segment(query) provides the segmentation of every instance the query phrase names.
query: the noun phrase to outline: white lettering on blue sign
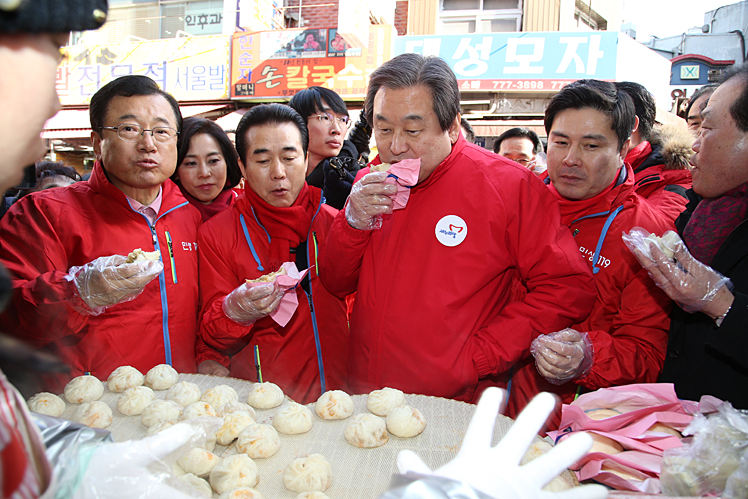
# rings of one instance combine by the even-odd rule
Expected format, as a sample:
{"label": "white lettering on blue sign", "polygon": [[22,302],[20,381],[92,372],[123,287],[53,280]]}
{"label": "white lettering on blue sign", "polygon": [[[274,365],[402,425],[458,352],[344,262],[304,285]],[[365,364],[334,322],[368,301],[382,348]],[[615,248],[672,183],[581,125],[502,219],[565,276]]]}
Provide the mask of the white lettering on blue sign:
{"label": "white lettering on blue sign", "polygon": [[[564,73],[573,60],[575,67],[575,73],[580,74],[594,75],[596,71],[597,61],[603,57],[604,52],[600,50],[601,35],[592,35],[588,37],[560,37],[560,42],[566,44],[566,49],[559,65],[556,71],[558,73]],[[578,53],[579,46],[588,42],[589,37],[589,45],[587,59],[587,70],[585,71],[583,59]]]}
{"label": "white lettering on blue sign", "polygon": [[427,38],[422,40],[408,40],[405,44],[405,53],[419,53],[424,56],[439,56],[440,54],[441,38]]}
{"label": "white lettering on blue sign", "polygon": [[[461,59],[454,64],[454,72],[466,77],[475,77],[484,74],[488,68],[487,62],[490,56],[493,37],[483,37],[482,43],[476,43],[475,47],[471,46],[471,38],[462,38],[452,58],[453,59]],[[467,59],[462,58],[467,52]]]}
{"label": "white lettering on blue sign", "polygon": [[[545,39],[541,38],[523,37],[525,38],[510,38],[507,40],[506,59],[506,64],[518,63],[518,66],[505,66],[503,70],[504,74],[541,74],[544,70],[543,66],[532,66],[532,63],[540,62],[543,58]],[[518,50],[522,46],[530,46],[533,50],[529,53],[518,53],[524,51]]]}

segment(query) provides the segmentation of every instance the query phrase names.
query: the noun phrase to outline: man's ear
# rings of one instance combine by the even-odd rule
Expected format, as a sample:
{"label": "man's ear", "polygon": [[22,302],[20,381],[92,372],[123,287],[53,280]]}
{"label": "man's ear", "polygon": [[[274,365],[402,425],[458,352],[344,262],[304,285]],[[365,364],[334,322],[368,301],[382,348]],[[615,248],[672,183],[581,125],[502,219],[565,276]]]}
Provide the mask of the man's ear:
{"label": "man's ear", "polygon": [[640,124],[640,120],[638,116],[635,116],[635,124],[633,129],[631,132],[632,135],[637,132]]}
{"label": "man's ear", "polygon": [[450,138],[451,144],[454,145],[458,140],[461,133],[460,123],[461,121],[461,115],[458,113],[455,119],[448,130],[448,134]]}
{"label": "man's ear", "polygon": [[[631,143],[631,138],[628,138],[624,143],[621,149],[620,153],[620,157],[623,163],[630,149]],[[638,118],[637,120],[637,126],[638,124]]]}
{"label": "man's ear", "polygon": [[102,157],[101,150],[101,137],[97,132],[93,131],[91,133],[91,139],[94,153],[97,160],[101,161]]}

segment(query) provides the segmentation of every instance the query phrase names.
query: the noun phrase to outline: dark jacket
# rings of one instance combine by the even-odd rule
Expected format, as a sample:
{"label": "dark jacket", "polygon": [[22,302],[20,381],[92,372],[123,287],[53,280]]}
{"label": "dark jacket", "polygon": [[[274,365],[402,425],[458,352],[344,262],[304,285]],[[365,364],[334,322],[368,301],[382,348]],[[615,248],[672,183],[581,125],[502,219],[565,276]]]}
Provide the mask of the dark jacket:
{"label": "dark jacket", "polygon": [[349,194],[356,174],[361,166],[358,162],[359,152],[356,146],[349,140],[344,140],[342,149],[337,157],[345,167],[337,169],[329,163],[335,158],[328,158],[321,161],[307,177],[306,182],[311,186],[317,187],[323,190],[325,203],[338,210],[342,209]]}
{"label": "dark jacket", "polygon": [[[728,237],[719,249],[712,263],[713,269],[730,278],[735,299],[730,311],[720,327],[716,327],[712,319],[700,312],[690,314],[675,306],[672,312],[669,342],[664,367],[659,382],[674,382],[677,395],[681,398],[698,401],[702,395],[712,395],[731,402],[736,408],[748,409],[748,315],[748,223],[745,219]],[[701,199],[693,191],[688,190],[689,202],[684,213],[675,222],[680,234]]]}

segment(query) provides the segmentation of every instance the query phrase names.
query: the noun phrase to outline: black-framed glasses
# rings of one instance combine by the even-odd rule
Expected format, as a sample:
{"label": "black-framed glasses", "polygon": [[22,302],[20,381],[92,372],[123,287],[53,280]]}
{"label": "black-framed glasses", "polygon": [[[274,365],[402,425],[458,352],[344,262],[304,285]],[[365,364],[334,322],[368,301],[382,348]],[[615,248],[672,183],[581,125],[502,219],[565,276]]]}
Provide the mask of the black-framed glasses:
{"label": "black-framed glasses", "polygon": [[336,120],[340,122],[345,130],[346,129],[350,128],[352,122],[349,116],[343,116],[339,118],[335,116],[331,113],[327,112],[328,113],[322,113],[315,115],[311,115],[310,118],[318,118],[320,122],[323,126],[327,128],[331,128],[333,124]]}
{"label": "black-framed glasses", "polygon": [[174,139],[178,136],[179,132],[173,128],[169,127],[155,127],[152,129],[144,129],[142,126],[134,124],[123,124],[116,127],[101,127],[104,129],[117,131],[119,138],[125,141],[132,142],[138,142],[145,132],[150,132],[154,141],[162,143],[168,142]]}

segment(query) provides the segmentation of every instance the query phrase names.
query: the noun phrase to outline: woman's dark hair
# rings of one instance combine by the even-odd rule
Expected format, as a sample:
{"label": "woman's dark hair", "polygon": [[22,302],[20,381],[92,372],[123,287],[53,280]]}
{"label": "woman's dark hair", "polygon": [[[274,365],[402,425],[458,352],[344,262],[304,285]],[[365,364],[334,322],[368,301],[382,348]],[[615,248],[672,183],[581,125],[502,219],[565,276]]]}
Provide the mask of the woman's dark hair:
{"label": "woman's dark hair", "polygon": [[298,128],[301,136],[302,147],[304,156],[306,155],[308,147],[309,137],[306,122],[297,111],[286,105],[274,103],[275,104],[264,104],[253,107],[243,115],[237,127],[236,136],[236,148],[242,162],[246,160],[246,153],[249,146],[247,142],[247,133],[250,128],[258,126],[270,125],[278,125],[286,123],[291,123]]}
{"label": "woman's dark hair", "polygon": [[177,167],[171,179],[177,181],[177,173],[190,148],[192,137],[198,134],[207,134],[214,138],[219,145],[226,164],[226,184],[223,190],[232,188],[239,184],[242,177],[242,173],[237,160],[238,156],[229,137],[220,126],[211,120],[199,117],[192,117],[184,119],[182,130],[179,137],[177,147],[178,152]]}
{"label": "woman's dark hair", "polygon": [[310,116],[322,112],[323,108],[322,99],[326,102],[328,107],[334,112],[340,114],[348,116],[347,106],[340,96],[335,92],[326,88],[317,86],[314,86],[300,91],[293,96],[288,105],[299,113],[306,122]]}

